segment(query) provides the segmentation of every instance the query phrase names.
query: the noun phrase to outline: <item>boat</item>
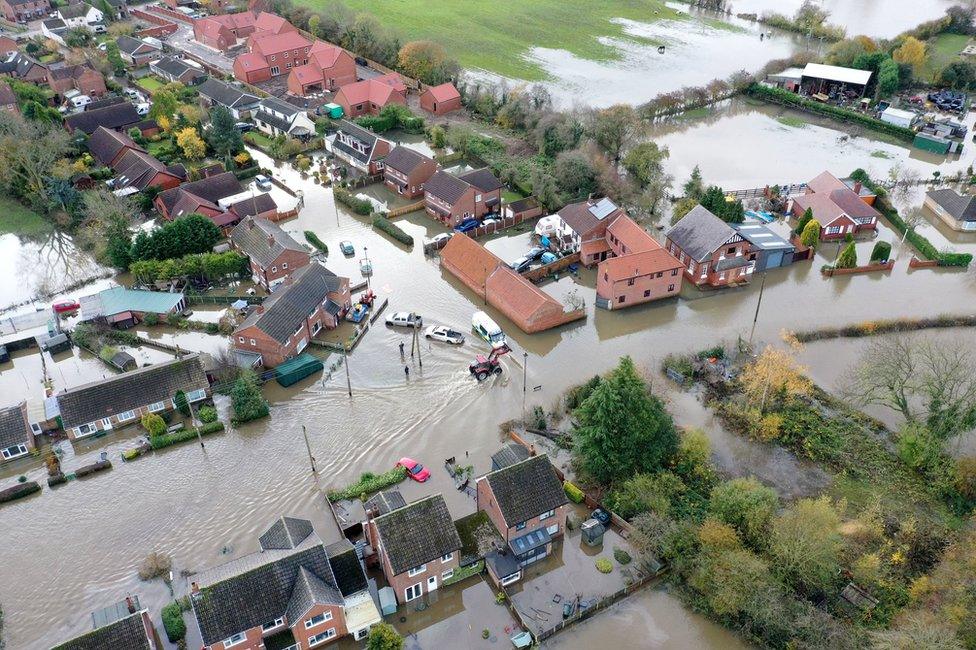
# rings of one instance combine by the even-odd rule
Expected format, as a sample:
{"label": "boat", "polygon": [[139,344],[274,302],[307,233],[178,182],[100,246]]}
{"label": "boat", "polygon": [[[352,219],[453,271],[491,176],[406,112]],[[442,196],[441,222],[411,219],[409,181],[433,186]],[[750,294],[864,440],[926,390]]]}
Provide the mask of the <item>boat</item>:
{"label": "boat", "polygon": [[57,302],[53,304],[53,308],[56,313],[68,313],[76,311],[80,308],[80,303],[71,299]]}
{"label": "boat", "polygon": [[372,275],[372,267],[371,262],[366,258],[360,259],[360,268],[362,276],[368,276]]}

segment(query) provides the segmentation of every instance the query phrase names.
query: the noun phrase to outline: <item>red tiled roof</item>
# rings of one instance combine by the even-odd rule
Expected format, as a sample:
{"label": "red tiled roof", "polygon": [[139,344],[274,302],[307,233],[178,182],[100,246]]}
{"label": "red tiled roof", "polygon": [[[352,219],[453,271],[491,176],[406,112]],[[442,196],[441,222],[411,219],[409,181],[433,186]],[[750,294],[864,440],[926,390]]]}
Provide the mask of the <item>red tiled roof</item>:
{"label": "red tiled roof", "polygon": [[801,211],[812,210],[815,219],[820,223],[821,227],[826,227],[844,215],[844,210],[833,201],[828,194],[813,193],[796,196],[794,201]]}
{"label": "red tiled roof", "polygon": [[612,233],[627,249],[627,253],[633,253],[657,250],[661,248],[660,244],[648,233],[635,222],[623,213],[615,219],[607,228],[608,237]]}
{"label": "red tiled roof", "polygon": [[405,93],[406,87],[397,73],[344,85],[339,91],[350,105],[360,104],[368,101],[380,107],[385,106],[389,101],[394,92]]}
{"label": "red tiled roof", "polygon": [[323,69],[327,69],[335,66],[339,58],[344,51],[342,48],[320,40],[316,40],[313,44],[310,50],[310,58],[314,60],[319,67]]}
{"label": "red tiled roof", "polygon": [[812,180],[808,182],[807,186],[810,191],[818,193],[828,193],[835,190],[847,188],[846,185],[829,172],[825,171]]}
{"label": "red tiled roof", "polygon": [[293,68],[290,74],[294,76],[302,85],[322,81],[322,77],[321,70],[311,63],[309,64]]}
{"label": "red tiled roof", "polygon": [[595,239],[593,240],[584,242],[581,244],[580,251],[582,257],[586,258],[612,250],[605,239]]}
{"label": "red tiled roof", "polygon": [[[273,33],[282,33],[286,31],[297,31],[286,19],[276,14],[269,12],[261,12],[252,22],[256,29]],[[251,14],[251,12],[242,12],[242,14],[232,14],[234,15]]]}
{"label": "red tiled roof", "polygon": [[256,53],[245,53],[238,56],[235,62],[241,65],[244,70],[255,70],[268,67],[268,65],[263,57]]}
{"label": "red tiled roof", "polygon": [[249,41],[249,48],[251,51],[266,57],[272,55],[291,50],[300,49],[311,46],[311,42],[297,32],[286,32],[278,34],[264,33],[252,35]]}
{"label": "red tiled roof", "polygon": [[445,83],[440,85],[427,87],[427,90],[436,102],[441,103],[449,101],[460,97],[460,93],[454,85],[450,83]]}
{"label": "red tiled roof", "polygon": [[795,197],[795,205],[799,207],[802,212],[811,208],[814,218],[825,228],[845,215],[850,218],[867,217],[879,217],[879,213],[843,182],[828,172],[823,172],[807,184],[808,193]]}
{"label": "red tiled roof", "polygon": [[615,257],[603,261],[599,266],[599,272],[607,274],[611,282],[643,276],[653,273],[668,271],[684,266],[676,258],[663,248]]}

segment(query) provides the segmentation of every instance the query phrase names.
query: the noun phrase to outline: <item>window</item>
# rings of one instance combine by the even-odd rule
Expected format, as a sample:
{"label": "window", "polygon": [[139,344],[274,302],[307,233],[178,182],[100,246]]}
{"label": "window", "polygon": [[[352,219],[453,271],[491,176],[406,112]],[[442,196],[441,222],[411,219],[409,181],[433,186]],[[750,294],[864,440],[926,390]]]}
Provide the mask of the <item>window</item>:
{"label": "window", "polygon": [[411,577],[424,573],[426,570],[426,564],[413,568],[408,570],[408,576]]}
{"label": "window", "polygon": [[131,410],[118,414],[118,421],[123,422],[135,419],[135,412],[132,410]]}
{"label": "window", "polygon": [[446,571],[442,572],[441,577],[442,581],[445,581],[453,577],[454,570],[452,569],[451,569]]}
{"label": "window", "polygon": [[271,270],[273,273],[277,272],[277,266],[272,266]]}
{"label": "window", "polygon": [[661,278],[663,276],[663,272],[658,272],[656,275],[657,278]]}
{"label": "window", "polygon": [[643,294],[644,297],[646,298],[650,296],[650,290],[645,290]]}
{"label": "window", "polygon": [[250,341],[250,345],[252,346],[256,346],[256,342],[255,339],[251,338]]}
{"label": "window", "polygon": [[727,254],[734,254],[736,250],[737,249],[733,246],[727,249]]}
{"label": "window", "polygon": [[305,621],[304,625],[305,629],[310,629],[327,621],[332,620],[332,615],[331,611],[326,611]]}
{"label": "window", "polygon": [[526,525],[526,522],[522,522],[518,523],[515,528],[518,531],[525,529]]}
{"label": "window", "polygon": [[308,641],[309,647],[313,647],[329,640],[336,636],[335,628],[330,628],[324,632],[315,635],[309,638]]}
{"label": "window", "polygon": [[521,572],[520,570],[515,573],[508,576],[504,577],[501,581],[502,586],[507,586],[516,582],[521,579]]}
{"label": "window", "polygon": [[629,287],[630,286],[633,286],[635,282],[635,280],[634,278],[630,278],[627,283]]}
{"label": "window", "polygon": [[193,402],[201,400],[206,397],[206,389],[199,389],[195,390],[186,392],[186,397],[189,402]]}
{"label": "window", "polygon": [[276,56],[274,55],[273,54],[270,58],[270,61],[274,61],[276,60]]}
{"label": "window", "polygon": [[271,75],[276,76],[280,74],[280,68],[277,66],[273,66],[271,69]]}
{"label": "window", "polygon": [[94,423],[89,423],[87,424],[83,424],[76,428],[77,435],[85,435],[93,433],[96,431],[96,427]]}
{"label": "window", "polygon": [[110,429],[112,426],[111,418],[103,418],[101,421],[102,426],[105,428]]}
{"label": "window", "polygon": [[422,583],[418,583],[405,589],[405,601],[408,602],[421,596],[422,594]]}
{"label": "window", "polygon": [[482,199],[482,195],[480,194],[476,194],[475,199],[476,202],[480,202]]}
{"label": "window", "polygon": [[273,621],[266,623],[262,624],[262,631],[266,632],[274,629],[283,625],[284,625],[284,620],[281,616]]}
{"label": "window", "polygon": [[4,459],[10,459],[29,453],[25,444],[18,444],[4,449],[0,453]]}
{"label": "window", "polygon": [[286,69],[291,69],[292,65],[291,62],[287,62],[289,63],[286,63]]}
{"label": "window", "polygon": [[245,344],[245,338],[243,337],[239,337],[239,342],[243,344],[244,342]]}
{"label": "window", "polygon": [[444,563],[448,562],[452,560],[454,556],[453,552],[445,555],[441,557],[440,562]]}
{"label": "window", "polygon": [[548,518],[554,516],[555,512],[553,509],[552,509],[538,516],[540,521]]}
{"label": "window", "polygon": [[286,51],[283,53],[283,57],[285,58],[288,58],[290,54],[288,51]]}
{"label": "window", "polygon": [[625,302],[625,296],[619,296],[618,301],[619,304],[621,304]]}
{"label": "window", "polygon": [[36,434],[40,434],[41,432],[41,428],[38,424],[34,423],[31,423],[30,426],[31,430]]}
{"label": "window", "polygon": [[678,270],[676,269],[672,269],[671,274],[672,277],[676,276],[678,272]]}
{"label": "window", "polygon": [[670,284],[668,287],[668,292],[673,292],[675,288],[675,286],[674,284]]}
{"label": "window", "polygon": [[607,281],[608,281],[608,275],[605,271],[604,276],[604,280]]}
{"label": "window", "polygon": [[229,648],[235,645],[237,645],[246,641],[246,633],[238,633],[224,640],[223,643],[224,648]]}

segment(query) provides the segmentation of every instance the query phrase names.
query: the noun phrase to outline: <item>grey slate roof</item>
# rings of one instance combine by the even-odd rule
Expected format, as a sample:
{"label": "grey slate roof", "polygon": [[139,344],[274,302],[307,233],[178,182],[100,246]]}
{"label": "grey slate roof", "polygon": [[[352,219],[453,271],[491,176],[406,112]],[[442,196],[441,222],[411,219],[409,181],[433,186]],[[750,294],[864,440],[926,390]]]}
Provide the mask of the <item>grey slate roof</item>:
{"label": "grey slate roof", "polygon": [[58,18],[50,18],[42,21],[44,27],[46,27],[49,31],[56,32],[59,30],[63,30],[67,28],[66,23],[62,19]]}
{"label": "grey slate roof", "polygon": [[731,238],[737,234],[733,228],[702,206],[698,205],[674,225],[667,233],[666,237],[681,248],[683,252],[691,257],[697,262],[701,262],[708,258]]}
{"label": "grey slate roof", "polygon": [[126,35],[117,37],[116,42],[121,52],[131,55],[138,53],[158,51],[160,49],[142,40]]}
{"label": "grey slate roof", "polygon": [[505,521],[510,527],[568,503],[563,487],[546,455],[539,455],[498,470],[486,474],[486,478]]}
{"label": "grey slate roof", "polygon": [[469,188],[470,185],[454,175],[446,171],[440,170],[433,175],[424,185],[425,192],[453,206]]}
{"label": "grey slate roof", "polygon": [[150,366],[67,390],[56,396],[64,428],[74,427],[161,401],[173,398],[178,390],[189,391],[209,388],[209,383],[203,369],[199,353]]}
{"label": "grey slate roof", "polygon": [[387,168],[391,168],[404,174],[409,174],[420,165],[426,161],[432,160],[430,158],[414,150],[404,146],[395,146],[383,161]]}
{"label": "grey slate roof", "polygon": [[64,120],[71,130],[79,129],[90,136],[100,125],[110,129],[125,129],[139,123],[143,118],[137,114],[135,105],[125,102],[90,111],[86,111],[67,116]]}
{"label": "grey slate roof", "polygon": [[288,120],[270,112],[264,110],[259,106],[253,115],[254,119],[260,121],[273,127],[280,131],[287,133],[291,128],[291,124]]}
{"label": "grey slate roof", "polygon": [[319,304],[324,304],[328,299],[328,293],[338,291],[340,287],[340,278],[320,264],[314,263],[299,269],[291,275],[291,283],[287,282],[275,291],[263,304],[263,313],[254,310],[237,329],[255,326],[280,343],[285,343]]}
{"label": "grey slate roof", "polygon": [[214,78],[210,77],[197,87],[200,94],[211,99],[215,103],[231,108],[242,108],[256,105],[260,102],[260,98],[254,95],[247,93],[232,85]]}
{"label": "grey slate roof", "polygon": [[460,551],[461,542],[442,495],[438,494],[417,501],[374,519],[385,552],[395,575],[402,573],[448,554]]}
{"label": "grey slate roof", "polygon": [[26,54],[15,51],[10,53],[7,59],[0,64],[0,73],[10,74],[18,78],[24,78],[35,66],[47,70],[46,66],[35,60]]}
{"label": "grey slate roof", "polygon": [[469,184],[482,192],[491,192],[501,189],[503,185],[500,180],[495,177],[487,167],[473,170],[459,176],[461,180]]}
{"label": "grey slate roof", "polygon": [[277,205],[273,197],[268,193],[262,193],[244,199],[228,206],[228,210],[233,212],[241,217],[258,215],[276,209]]}
{"label": "grey slate roof", "polygon": [[493,469],[500,469],[522,461],[529,457],[529,452],[523,445],[515,443],[508,443],[500,450],[491,456]]}
{"label": "grey slate roof", "polygon": [[931,191],[927,193],[927,197],[929,198],[942,208],[958,221],[976,221],[976,197],[969,195],[963,195],[951,189],[945,188]]}
{"label": "grey slate roof", "polygon": [[262,267],[270,266],[286,250],[298,251],[307,254],[307,250],[276,224],[266,219],[254,217],[249,217],[242,220],[231,232],[230,239],[234,246],[244,253],[255,263]]}
{"label": "grey slate roof", "polygon": [[[114,189],[118,190],[127,187],[134,187],[140,191],[146,189],[158,173],[175,173],[160,161],[141,149],[128,151],[119,159],[114,168],[116,175]],[[185,180],[185,174],[180,178]]]}
{"label": "grey slate roof", "polygon": [[557,212],[558,216],[571,228],[581,236],[585,236],[598,226],[611,214],[618,208],[610,199],[602,199],[598,201],[582,201],[566,205]]}
{"label": "grey slate roof", "polygon": [[10,406],[0,409],[0,449],[4,449],[13,445],[26,443],[32,434],[26,419],[26,401],[18,405]]}
{"label": "grey slate roof", "polygon": [[157,196],[171,213],[174,206],[184,194],[189,193],[204,200],[215,204],[221,199],[242,193],[244,190],[240,182],[232,172],[225,172],[220,174],[181,185],[164,191]]}
{"label": "grey slate roof", "polygon": [[380,515],[385,514],[407,505],[406,501],[398,489],[391,489],[379,492],[368,499],[364,505],[365,510],[368,511],[375,509]]}
{"label": "grey slate roof", "polygon": [[181,79],[185,74],[193,72],[192,79],[201,76],[205,73],[180,59],[175,57],[163,57],[152,63],[151,67],[164,73],[175,79]]}
{"label": "grey slate roof", "polygon": [[259,542],[263,550],[276,549],[294,549],[314,532],[311,522],[307,520],[283,516],[275,521],[259,538]]}
{"label": "grey slate roof", "polygon": [[109,165],[124,147],[129,147],[133,149],[144,150],[127,135],[104,127],[99,127],[90,137],[88,141],[88,148],[93,157],[102,165]]}
{"label": "grey slate roof", "polygon": [[329,557],[330,565],[339,591],[345,597],[364,591],[368,588],[368,583],[354,545],[347,539],[343,539],[327,546],[326,551]]}
{"label": "grey slate roof", "polygon": [[344,601],[342,595],[335,586],[329,585],[302,565],[298,570],[297,578],[285,614],[286,621],[298,621],[310,611],[315,605],[342,605]]}
{"label": "grey slate roof", "polygon": [[276,112],[288,117],[293,117],[305,111],[303,109],[275,97],[266,97],[260,101],[260,106],[267,110]]}
{"label": "grey slate roof", "polygon": [[344,133],[361,142],[365,145],[365,153],[362,152],[341,142],[337,136],[333,143],[333,148],[338,150],[364,163],[368,163],[370,160],[377,141],[379,139],[377,135],[347,120],[341,120],[338,131]]}
{"label": "grey slate roof", "polygon": [[152,650],[154,646],[149,641],[140,611],[114,622],[96,629],[57,646],[52,650],[105,650],[109,648],[113,650]]}

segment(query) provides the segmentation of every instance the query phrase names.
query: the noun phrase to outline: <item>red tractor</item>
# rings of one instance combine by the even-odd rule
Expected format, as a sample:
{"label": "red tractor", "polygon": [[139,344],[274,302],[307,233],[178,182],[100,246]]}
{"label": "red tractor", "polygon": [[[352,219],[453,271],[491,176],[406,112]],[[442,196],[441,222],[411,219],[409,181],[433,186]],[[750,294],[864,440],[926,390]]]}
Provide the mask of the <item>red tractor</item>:
{"label": "red tractor", "polygon": [[483,381],[493,374],[501,374],[502,369],[499,358],[512,351],[506,344],[500,346],[491,350],[487,357],[483,355],[477,354],[475,362],[469,365],[469,372],[476,377],[479,382]]}

